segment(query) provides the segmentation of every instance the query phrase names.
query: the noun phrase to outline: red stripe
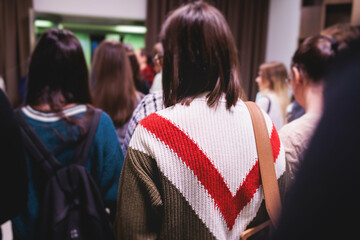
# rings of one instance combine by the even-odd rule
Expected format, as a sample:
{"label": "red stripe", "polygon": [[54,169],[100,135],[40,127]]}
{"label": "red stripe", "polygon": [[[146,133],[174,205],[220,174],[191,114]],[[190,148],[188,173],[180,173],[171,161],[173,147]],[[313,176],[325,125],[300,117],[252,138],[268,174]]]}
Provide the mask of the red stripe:
{"label": "red stripe", "polygon": [[[258,162],[254,165],[239,188],[234,198],[233,197],[222,176],[199,146],[182,131],[168,120],[156,114],[151,114],[140,123],[143,127],[152,133],[161,141],[171,148],[178,156],[193,172],[214,200],[216,205],[222,214],[227,224],[228,229],[231,230],[240,211],[250,202],[259,186],[260,180]],[[273,147],[278,145],[281,143],[274,140]],[[276,134],[272,134],[272,137],[278,137],[275,129]]]}
{"label": "red stripe", "polygon": [[270,140],[272,146],[272,150],[274,159],[274,162],[276,162],[276,160],[280,152],[280,139],[275,127],[273,123],[272,130]]}

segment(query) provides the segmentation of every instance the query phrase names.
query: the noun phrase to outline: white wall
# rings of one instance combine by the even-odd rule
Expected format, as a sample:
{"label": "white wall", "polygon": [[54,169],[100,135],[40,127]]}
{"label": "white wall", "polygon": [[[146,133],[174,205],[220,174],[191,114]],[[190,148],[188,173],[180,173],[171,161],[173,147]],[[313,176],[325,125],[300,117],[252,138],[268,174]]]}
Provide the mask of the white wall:
{"label": "white wall", "polygon": [[290,65],[292,56],[297,49],[298,39],[300,29],[301,7],[301,0],[270,0],[270,7],[268,29],[267,42],[265,60],[266,62],[271,61],[282,61],[289,69]]}
{"label": "white wall", "polygon": [[54,13],[72,15],[92,16],[101,17],[109,17],[129,19],[140,20],[145,20],[146,14],[146,0],[81,0],[33,0],[33,5],[35,10],[37,11]]}

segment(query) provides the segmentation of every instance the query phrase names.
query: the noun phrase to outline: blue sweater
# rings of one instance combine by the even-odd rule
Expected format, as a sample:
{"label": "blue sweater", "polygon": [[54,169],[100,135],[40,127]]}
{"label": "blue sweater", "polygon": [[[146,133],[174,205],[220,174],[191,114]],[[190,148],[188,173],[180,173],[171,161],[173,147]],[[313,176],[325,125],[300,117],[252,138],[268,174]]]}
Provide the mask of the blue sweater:
{"label": "blue sweater", "polygon": [[[115,212],[115,209],[111,209],[116,203],[119,178],[124,159],[120,144],[118,140],[116,132],[111,119],[104,111],[101,116],[97,131],[92,145],[87,164],[87,169],[91,174],[98,185],[104,198],[105,205]],[[66,165],[71,158],[76,147],[75,141],[79,138],[80,129],[77,125],[72,125],[61,119],[52,113],[45,113],[34,110],[29,106],[22,108],[22,112],[28,122],[49,150],[53,153],[56,158],[62,165]],[[29,190],[28,194],[27,207],[24,213],[12,219],[13,231],[15,239],[33,239],[36,226],[39,215],[39,209],[41,208],[42,194],[38,193],[44,183],[43,178],[39,177],[42,173],[38,166],[32,162],[27,154],[26,158],[28,171],[28,184]],[[87,108],[85,105],[79,105],[65,110],[64,114],[69,117],[82,118]]]}

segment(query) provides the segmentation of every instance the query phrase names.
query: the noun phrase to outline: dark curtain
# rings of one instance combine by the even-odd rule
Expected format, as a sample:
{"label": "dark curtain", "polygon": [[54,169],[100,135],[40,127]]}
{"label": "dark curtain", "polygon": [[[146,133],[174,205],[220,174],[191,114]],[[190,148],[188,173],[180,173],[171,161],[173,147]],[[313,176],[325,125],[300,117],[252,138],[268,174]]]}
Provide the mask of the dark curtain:
{"label": "dark curtain", "polygon": [[[267,32],[269,5],[269,0],[208,0],[208,2],[218,8],[223,14],[228,22],[233,33],[239,54],[241,76],[243,81],[242,85],[247,95],[249,100],[254,100],[258,90],[255,82],[255,78],[257,74],[259,65],[264,62]],[[162,23],[170,11],[183,4],[189,2],[193,2],[190,0],[148,0],[147,7],[147,12],[146,25],[147,29],[146,40],[146,48],[151,51],[153,45],[157,42]]]}
{"label": "dark curtain", "polygon": [[27,71],[28,59],[30,52],[29,27],[29,8],[32,8],[32,0],[0,0],[0,74],[5,79],[7,94],[12,105],[17,106],[20,102],[18,85],[21,78],[25,76]]}

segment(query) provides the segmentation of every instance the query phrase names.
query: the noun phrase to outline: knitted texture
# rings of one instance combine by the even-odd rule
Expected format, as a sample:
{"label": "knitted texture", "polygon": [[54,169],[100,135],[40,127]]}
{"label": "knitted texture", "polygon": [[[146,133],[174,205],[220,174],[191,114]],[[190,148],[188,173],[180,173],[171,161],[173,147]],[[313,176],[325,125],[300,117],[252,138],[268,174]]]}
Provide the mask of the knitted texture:
{"label": "knitted texture", "polygon": [[[264,216],[257,216],[263,199],[263,192],[261,187],[255,140],[250,115],[244,103],[240,101],[230,111],[226,110],[226,101],[222,99],[216,109],[207,107],[206,98],[202,97],[194,100],[189,106],[178,105],[150,115],[140,122],[132,138],[121,177],[118,201],[117,232],[118,238],[131,239],[135,238],[186,239],[238,239],[240,234],[256,218],[264,218]],[[285,172],[284,151],[275,128],[268,116],[264,114],[273,151],[276,173],[279,179]]]}

